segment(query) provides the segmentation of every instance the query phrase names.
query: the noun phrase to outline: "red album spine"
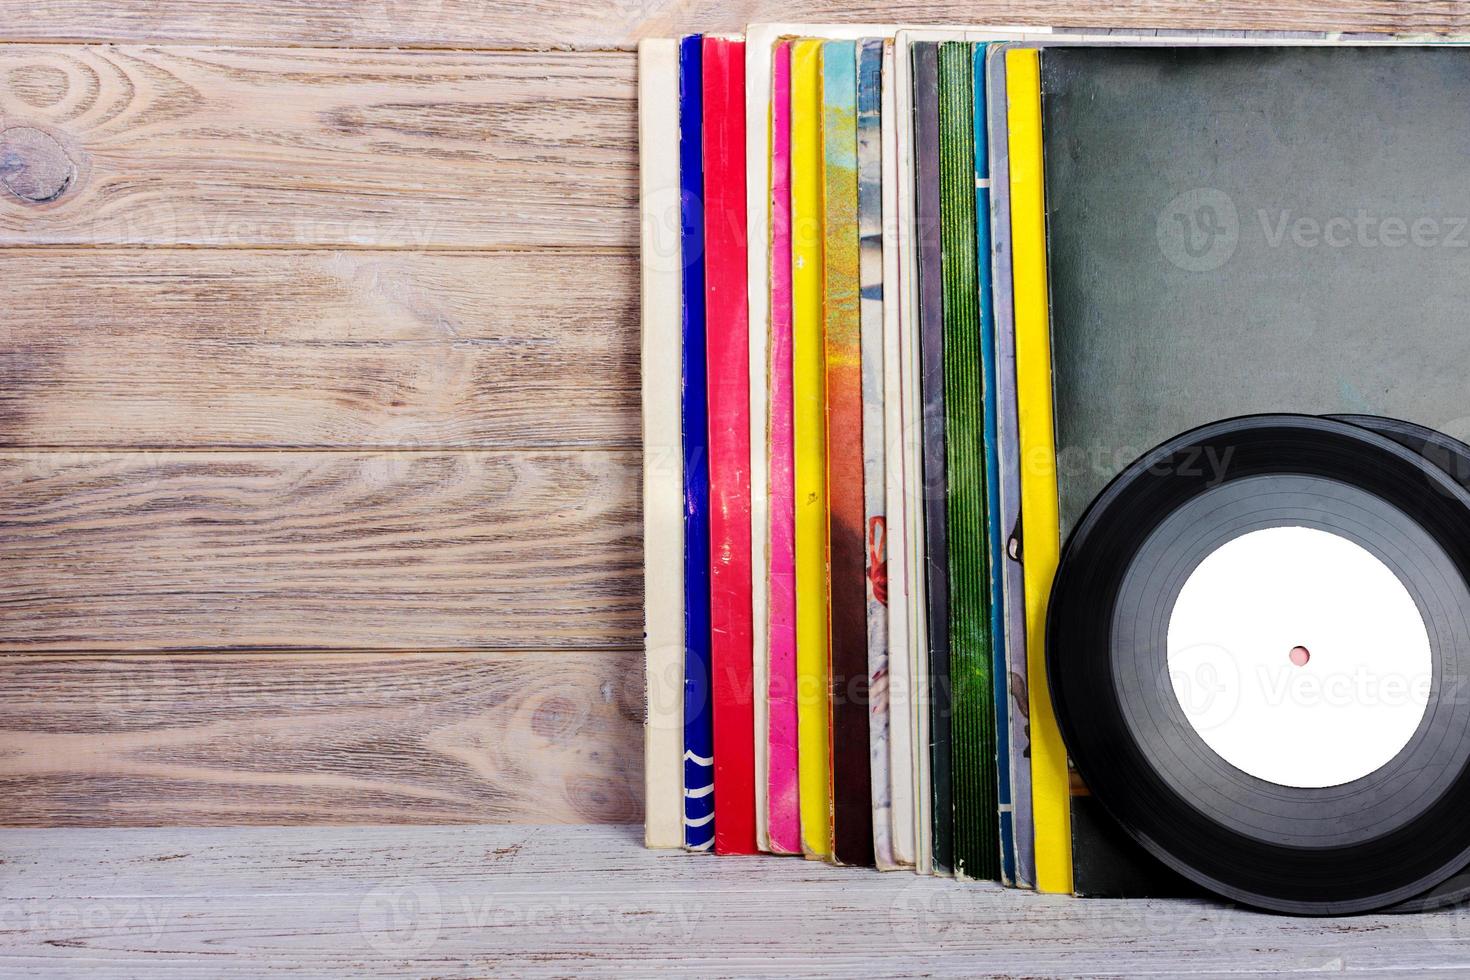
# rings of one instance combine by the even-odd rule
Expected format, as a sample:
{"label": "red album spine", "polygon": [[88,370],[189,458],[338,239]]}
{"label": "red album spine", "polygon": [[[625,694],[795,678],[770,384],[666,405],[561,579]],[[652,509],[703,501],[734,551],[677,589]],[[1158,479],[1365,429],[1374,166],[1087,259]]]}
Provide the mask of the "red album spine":
{"label": "red album spine", "polygon": [[706,302],[711,516],[711,588],[714,743],[715,852],[725,854],[756,853],[751,529],[747,267],[744,72],[744,42],[706,37],[703,43]]}

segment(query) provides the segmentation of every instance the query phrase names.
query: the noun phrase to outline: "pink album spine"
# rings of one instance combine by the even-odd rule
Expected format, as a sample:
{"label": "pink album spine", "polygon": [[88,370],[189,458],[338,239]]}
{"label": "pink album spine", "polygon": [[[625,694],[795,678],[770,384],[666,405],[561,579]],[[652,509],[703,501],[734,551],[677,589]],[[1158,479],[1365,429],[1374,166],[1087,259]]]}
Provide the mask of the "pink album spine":
{"label": "pink album spine", "polygon": [[782,42],[776,47],[773,68],[771,119],[770,238],[769,439],[768,637],[769,641],[768,818],[772,851],[795,854],[801,852],[799,817],[796,676],[795,525],[792,362],[792,292],[790,204],[790,42]]}

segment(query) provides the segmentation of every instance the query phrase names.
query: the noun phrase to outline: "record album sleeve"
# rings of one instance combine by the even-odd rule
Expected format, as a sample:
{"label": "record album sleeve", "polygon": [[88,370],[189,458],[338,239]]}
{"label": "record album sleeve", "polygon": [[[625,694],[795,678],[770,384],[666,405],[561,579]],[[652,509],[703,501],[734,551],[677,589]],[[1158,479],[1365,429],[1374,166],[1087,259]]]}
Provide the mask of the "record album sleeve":
{"label": "record album sleeve", "polygon": [[917,736],[913,723],[915,692],[910,663],[908,518],[905,512],[905,472],[906,450],[903,422],[902,345],[899,237],[899,118],[897,108],[897,74],[894,42],[885,40],[882,51],[880,134],[882,140],[881,219],[882,276],[884,287],[882,312],[885,529],[888,533],[886,569],[889,731],[888,748],[891,842],[895,863],[907,867],[915,866],[916,830],[914,755]]}
{"label": "record album sleeve", "polygon": [[[1238,40],[1204,41],[1181,47],[1048,47],[1041,55],[1046,144],[1060,529],[1065,537],[1101,487],[1144,448],[1207,421],[1265,411],[1390,416],[1465,437],[1459,382],[1470,359],[1463,331],[1452,326],[1466,298],[1453,216],[1470,213],[1470,196],[1456,177],[1468,146],[1463,127],[1447,124],[1439,108],[1463,102],[1465,51],[1460,47],[1398,44],[1327,45],[1305,40],[1237,46]],[[1073,798],[1076,889],[1084,894],[1178,894],[1186,889],[1125,839],[1080,784]],[[1102,205],[1084,196],[1104,179],[1096,163],[1067,158],[1081,145],[1103,149],[1122,194]],[[1087,409],[1090,391],[1112,390],[1114,410],[1101,417]]]}
{"label": "record album sleeve", "polygon": [[641,347],[645,606],[644,627],[646,684],[645,751],[645,841],[648,847],[679,847],[683,842],[683,756],[684,529],[681,418],[680,226],[678,134],[678,43],[672,39],[647,39],[640,43],[639,62],[641,249]]}
{"label": "record album sleeve", "polygon": [[790,43],[782,42],[774,55],[770,112],[771,146],[769,199],[770,231],[769,361],[768,380],[769,509],[767,561],[768,610],[766,628],[769,669],[767,675],[767,838],[772,852],[793,854],[801,852],[798,785],[794,456],[792,417],[792,308],[790,194]]}
{"label": "record album sleeve", "polygon": [[1006,691],[1009,708],[1012,797],[1016,852],[1016,885],[1035,887],[1035,839],[1032,815],[1031,756],[1025,629],[1025,593],[1021,562],[1020,481],[1014,320],[1012,314],[1012,262],[1010,246],[1009,161],[1003,47],[993,44],[977,52],[977,95],[977,106],[984,99],[985,147],[990,166],[988,193],[990,204],[990,256],[986,264],[992,272],[991,304],[995,361],[995,471],[999,477],[999,527],[996,543],[1002,547],[1002,557],[992,569],[999,574],[1004,621],[995,641],[1004,644],[1008,675]]}
{"label": "record album sleeve", "polygon": [[831,807],[827,593],[826,386],[823,345],[822,41],[800,40],[792,43],[791,148],[793,433],[794,455],[799,777],[799,803],[803,851],[809,858],[824,859],[831,854]]}
{"label": "record album sleeve", "polygon": [[[1014,50],[1083,50],[1146,45],[1156,48],[1292,44],[1291,36],[1268,33],[1171,36],[1169,40],[1119,31],[1100,36],[1082,31],[1057,31],[1055,37],[993,47],[988,58],[992,176],[996,336],[1002,391],[1010,382],[1007,343],[1023,344],[1019,317],[1012,322],[1010,275],[1016,272],[1016,311],[1022,306],[1020,255],[1010,255],[1011,220],[1008,138],[1012,115],[1007,100],[1007,56]],[[1067,855],[1069,887],[1082,894],[1131,896],[1186,894],[1190,890],[1130,842],[1091,799],[1081,781],[1068,772]],[[1032,678],[1022,648],[1035,652],[1036,637],[1021,637],[1037,613],[1038,592],[1043,612],[1051,571],[1024,575],[1024,591],[1011,584],[1023,562],[1024,538],[1038,527],[1050,540],[1049,521],[1045,510],[1034,520],[1028,509],[1024,535],[1015,501],[1029,499],[1029,489],[1017,485],[1005,455],[1012,446],[1025,451],[1019,439],[1006,437],[1013,399],[1002,396],[999,413],[1000,433],[1002,522],[1006,531],[1006,573],[1002,591],[1006,607],[1005,631],[1012,674],[1013,721],[1037,700],[1035,686],[1047,683],[1044,675]],[[1046,787],[1064,785],[1054,769],[1044,774],[1045,759],[1056,757],[1034,743],[1049,727],[1031,718],[1025,729],[1012,725],[1012,738],[1031,737],[1030,766],[1015,773],[1032,775],[1032,815],[1016,808],[1017,821],[1034,817],[1034,835],[1018,835],[1018,863],[1024,858],[1024,841],[1032,840],[1037,867],[1062,865],[1060,819],[1052,806],[1059,796]],[[1027,379],[1017,378],[1021,405],[1029,403],[1025,391],[1039,391],[1035,372]],[[1042,214],[1043,234],[1057,232],[1059,217]],[[1012,758],[1019,764],[1027,753],[1013,749]],[[1026,594],[1023,604],[1013,600],[1022,590]],[[1026,608],[1025,617],[1017,619],[1018,605]],[[1295,43],[1324,43],[1319,37]],[[1054,467],[1050,478],[1056,484],[1058,469]],[[1045,409],[1051,410],[1049,390]],[[1044,260],[1039,274],[1048,272]]]}
{"label": "record album sleeve", "polygon": [[892,804],[889,762],[890,722],[890,677],[887,618],[888,590],[884,414],[883,321],[884,304],[881,95],[884,43],[879,39],[865,39],[857,44],[857,116],[858,228],[860,239],[860,358],[861,362],[865,577],[867,612],[867,643],[870,780],[874,858],[879,869],[896,869],[892,839]]}
{"label": "record album sleeve", "polygon": [[953,803],[955,812],[954,859],[957,876],[994,880],[1001,877],[994,704],[989,621],[989,556],[986,518],[983,381],[979,284],[977,276],[973,64],[970,44],[944,41],[938,51],[942,281],[943,285],[943,356],[945,411],[947,537],[949,569]]}
{"label": "record album sleeve", "polygon": [[709,431],[711,657],[714,724],[715,849],[717,853],[756,853],[754,707],[751,587],[749,436],[749,356],[746,272],[744,142],[744,62],[742,41],[705,37],[703,55],[704,101],[703,135],[705,215],[705,274]]}
{"label": "record album sleeve", "polygon": [[[988,143],[989,133],[986,94],[986,43],[971,46],[976,213],[976,266],[979,296],[985,502],[985,520],[987,552],[988,623],[990,628],[992,695],[995,727],[1001,873],[1006,884],[1023,884],[1031,881],[1029,858],[1021,859],[1015,785],[1019,775],[1026,778],[1029,792],[1029,771],[1011,747],[1025,748],[1025,738],[1013,741],[1012,730],[1009,656],[1006,641],[1006,616],[1004,594],[1006,567],[1001,510],[1000,400],[999,395],[1001,368],[998,361],[992,263],[991,206],[992,184]],[[1029,799],[1023,808],[1029,814]],[[1026,833],[1031,829],[1027,818]]]}
{"label": "record album sleeve", "polygon": [[949,638],[949,602],[943,342],[942,220],[940,198],[938,44],[926,42],[912,46],[915,198],[914,220],[917,263],[917,290],[919,377],[922,406],[923,474],[921,499],[924,512],[930,781],[933,867],[936,873],[951,874],[953,869],[953,813],[951,771],[951,726]]}
{"label": "record album sleeve", "polygon": [[707,379],[705,311],[702,113],[703,105],[702,36],[692,35],[681,38],[679,53],[679,152],[681,213],[682,383],[681,415],[684,494],[684,764],[684,844],[691,850],[711,850],[714,839],[713,717],[710,661],[711,645],[709,573],[710,568]]}
{"label": "record album sleeve", "polygon": [[1069,778],[1066,752],[1056,722],[1046,681],[1044,623],[1048,590],[1057,564],[1060,547],[1052,397],[1052,363],[1046,255],[1047,228],[1043,170],[1039,57],[1034,50],[1003,50],[1011,223],[1012,297],[1016,358],[1019,458],[1028,462],[1021,470],[1021,511],[1025,518],[1021,540],[1024,582],[1037,890],[1045,892],[1072,892],[1072,855]]}
{"label": "record album sleeve", "polygon": [[929,723],[930,719],[926,542],[923,478],[924,455],[918,305],[918,275],[915,178],[914,80],[912,48],[908,31],[895,36],[893,83],[897,123],[897,226],[892,233],[897,244],[899,268],[898,299],[898,336],[901,403],[898,454],[902,461],[903,541],[906,571],[905,611],[907,628],[912,787],[916,874],[932,875],[933,831]]}
{"label": "record album sleeve", "polygon": [[833,857],[838,863],[867,866],[873,863],[872,809],[868,725],[868,664],[862,420],[863,396],[861,369],[856,99],[856,43],[849,41],[827,41],[822,48],[824,240],[823,320],[826,387],[829,599],[828,603],[833,817]]}

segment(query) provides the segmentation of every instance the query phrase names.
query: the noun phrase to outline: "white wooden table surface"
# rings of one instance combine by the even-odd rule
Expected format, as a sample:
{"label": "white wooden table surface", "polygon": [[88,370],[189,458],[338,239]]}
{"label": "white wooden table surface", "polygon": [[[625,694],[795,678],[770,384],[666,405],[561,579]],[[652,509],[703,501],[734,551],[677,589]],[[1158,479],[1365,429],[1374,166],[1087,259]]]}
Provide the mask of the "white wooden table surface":
{"label": "white wooden table surface", "polygon": [[834,868],[781,858],[719,858],[643,850],[638,827],[500,827],[0,830],[0,976],[172,977],[337,976],[793,976],[1156,975],[1309,972],[1399,973],[1408,970],[1470,971],[1470,911],[1315,920],[1269,916],[1203,902],[1077,900],[891,873]]}

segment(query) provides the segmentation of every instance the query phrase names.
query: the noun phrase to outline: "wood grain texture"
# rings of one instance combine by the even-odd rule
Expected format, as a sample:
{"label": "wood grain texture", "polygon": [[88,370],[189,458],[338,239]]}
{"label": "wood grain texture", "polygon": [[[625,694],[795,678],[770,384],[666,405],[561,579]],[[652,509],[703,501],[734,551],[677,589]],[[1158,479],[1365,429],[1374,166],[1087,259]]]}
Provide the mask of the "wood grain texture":
{"label": "wood grain texture", "polygon": [[65,45],[0,45],[0,245],[81,244],[316,245],[420,248],[636,244],[635,56],[628,54],[550,54],[242,48],[85,47]]}
{"label": "wood grain texture", "polygon": [[0,446],[505,448],[638,445],[637,261],[626,255],[578,252],[451,253],[193,250],[14,250],[0,264],[5,313],[0,350]]}
{"label": "wood grain texture", "polygon": [[1391,31],[1470,31],[1470,4],[1454,0],[1337,0],[1332,3],[1269,3],[1258,0],[1116,0],[1097,4],[1073,0],[890,0],[615,0],[609,3],[570,4],[553,0],[367,0],[323,4],[309,0],[116,0],[38,0],[0,27],[0,36],[7,40],[155,41],[421,47],[550,49],[555,48],[632,49],[640,38],[701,31],[738,32],[755,22],[866,22],[930,24],[1000,23],[1142,28]]}
{"label": "wood grain texture", "polygon": [[517,653],[455,654],[220,654],[110,658],[23,656],[0,659],[0,786],[0,826],[111,826],[265,824],[570,822],[628,821],[640,818],[642,692],[636,653],[567,652],[551,656]]}
{"label": "wood grain texture", "polygon": [[[1328,919],[1271,916],[1202,901],[1073,899],[904,873],[885,874],[769,856],[726,860],[638,847],[636,827],[535,827],[129,830],[7,830],[0,834],[4,879],[0,893],[0,962],[9,975],[115,977],[402,976],[406,977],[725,976],[1057,977],[1234,976],[1339,973],[1368,976],[1463,972],[1470,966],[1470,910]],[[838,934],[845,940],[835,946],[818,938]]]}
{"label": "wood grain texture", "polygon": [[[360,0],[38,0],[0,20],[0,43],[0,50],[0,676],[0,824],[72,824],[637,820],[641,593],[634,308],[637,193],[634,44],[643,36],[735,31],[762,20],[1056,23],[1080,26],[1470,31],[1470,3],[1435,0],[1268,4],[1263,0],[1084,2],[777,0]],[[1151,905],[1009,905],[975,891],[895,891],[894,876],[850,876],[797,863],[662,863],[630,846],[635,834],[475,831],[434,836],[193,837],[34,837],[0,841],[0,972],[166,976],[301,968],[327,974],[561,972],[587,961],[644,974],[649,954],[700,946],[663,972],[931,972],[1096,970],[1142,971],[1146,950],[1163,971],[1320,968],[1463,964],[1444,943],[1408,944],[1388,925],[1324,933],[1274,919],[1262,926]],[[178,926],[169,937],[70,924],[141,893]],[[456,912],[428,936],[370,925],[399,911],[403,875]],[[885,929],[813,967],[810,936],[846,928],[854,909]],[[543,923],[573,890],[553,869],[594,868],[577,885],[607,892]],[[774,938],[758,955],[739,946],[751,923]]]}
{"label": "wood grain texture", "polygon": [[638,454],[590,451],[554,453],[9,453],[0,461],[0,650],[143,650],[214,648],[316,649],[577,648],[638,646],[642,630]]}

